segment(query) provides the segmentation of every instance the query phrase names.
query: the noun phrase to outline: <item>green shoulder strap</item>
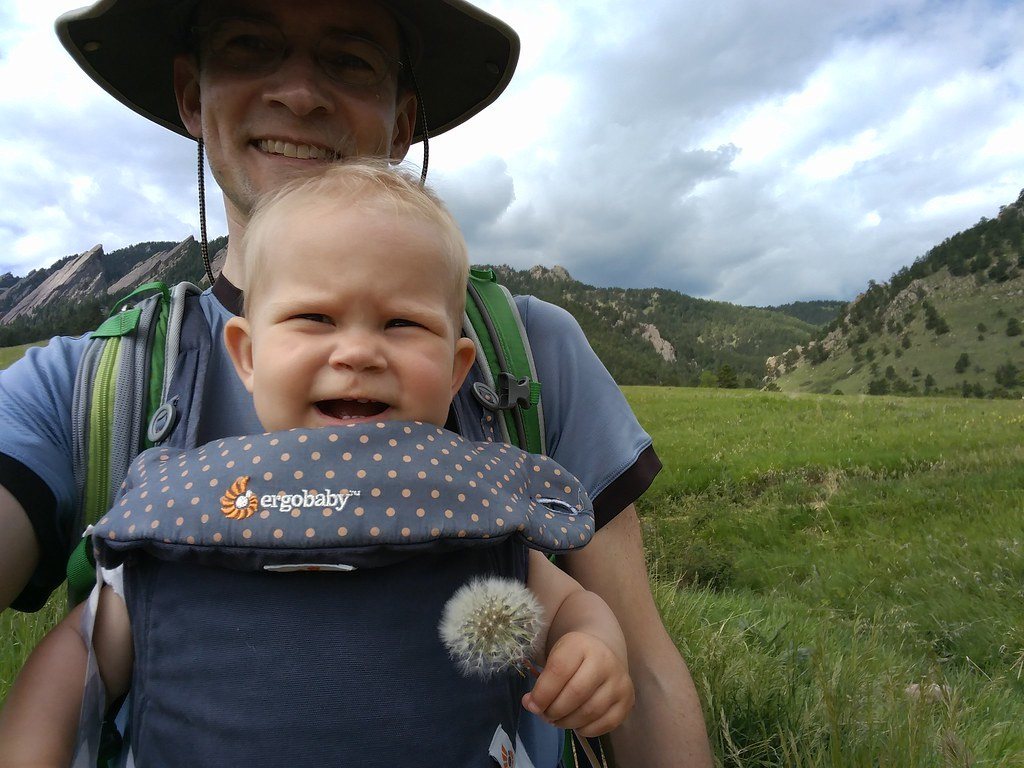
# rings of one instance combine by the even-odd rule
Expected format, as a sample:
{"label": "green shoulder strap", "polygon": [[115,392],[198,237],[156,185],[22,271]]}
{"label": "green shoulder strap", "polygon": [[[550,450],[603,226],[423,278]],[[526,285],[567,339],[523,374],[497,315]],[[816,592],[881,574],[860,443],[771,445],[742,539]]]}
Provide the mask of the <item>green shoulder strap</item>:
{"label": "green shoulder strap", "polygon": [[543,413],[540,398],[541,386],[538,380],[528,340],[518,310],[510,293],[496,281],[493,271],[489,269],[470,269],[466,309],[467,320],[466,332],[477,346],[479,363],[486,380],[474,386],[474,394],[484,407],[502,413],[499,422],[504,440],[534,453],[546,453]]}
{"label": "green shoulder strap", "polygon": [[[79,529],[93,523],[106,511],[132,460],[147,445],[145,431],[154,410],[159,405],[164,375],[164,350],[171,293],[164,283],[152,282],[141,286],[117,302],[110,316],[94,331],[76,376],[72,418],[75,448],[74,454],[75,474],[80,496]],[[95,569],[87,539],[83,537],[70,556],[67,567],[69,604],[74,605],[86,597],[95,582]]]}

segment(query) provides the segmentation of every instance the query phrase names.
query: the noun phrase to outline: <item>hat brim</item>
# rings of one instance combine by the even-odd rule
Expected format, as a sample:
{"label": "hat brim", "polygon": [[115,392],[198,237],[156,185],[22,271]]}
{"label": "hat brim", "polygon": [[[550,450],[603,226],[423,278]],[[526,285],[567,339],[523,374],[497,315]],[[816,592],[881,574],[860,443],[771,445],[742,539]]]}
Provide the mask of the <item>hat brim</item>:
{"label": "hat brim", "polygon": [[[180,29],[194,0],[100,0],[92,5],[65,13],[56,20],[57,36],[76,62],[101,87],[135,112],[181,135],[192,138],[181,121],[173,89],[173,57],[181,51]],[[391,9],[415,41],[417,52],[414,70],[429,135],[437,135],[459,125],[492,103],[506,87],[515,69],[520,48],[518,35],[507,24],[462,0],[386,0],[382,4]],[[414,141],[422,140],[422,132],[417,130]]]}

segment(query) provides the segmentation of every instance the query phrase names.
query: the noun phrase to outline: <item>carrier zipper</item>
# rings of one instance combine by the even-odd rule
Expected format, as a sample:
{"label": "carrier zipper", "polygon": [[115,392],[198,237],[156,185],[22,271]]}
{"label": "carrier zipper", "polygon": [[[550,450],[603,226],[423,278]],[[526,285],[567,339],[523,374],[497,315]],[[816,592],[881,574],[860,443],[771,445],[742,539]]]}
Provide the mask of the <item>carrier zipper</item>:
{"label": "carrier zipper", "polygon": [[95,523],[101,513],[109,505],[110,428],[114,407],[115,387],[110,385],[119,365],[120,338],[110,338],[104,348],[98,367],[94,396],[90,409],[89,454],[92,459],[88,462],[86,493],[86,524]]}

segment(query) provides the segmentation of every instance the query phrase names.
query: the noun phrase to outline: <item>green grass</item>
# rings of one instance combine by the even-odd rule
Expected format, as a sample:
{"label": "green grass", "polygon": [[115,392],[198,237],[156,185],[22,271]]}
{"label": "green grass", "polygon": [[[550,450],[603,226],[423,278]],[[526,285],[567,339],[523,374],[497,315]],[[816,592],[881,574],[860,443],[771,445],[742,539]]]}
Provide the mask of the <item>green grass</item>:
{"label": "green grass", "polygon": [[[1024,447],[1024,408],[1020,402],[848,397],[637,388],[626,391],[642,422],[649,426],[667,469],[640,504],[660,607],[698,685],[717,758],[725,766],[899,766],[1024,765]],[[907,695],[908,685],[935,691],[935,697]]]}
{"label": "green grass", "polygon": [[0,371],[8,367],[23,356],[28,349],[35,346],[45,346],[49,341],[41,341],[17,346],[0,348]]}
{"label": "green grass", "polygon": [[[670,632],[689,664],[700,693],[716,758],[722,766],[1024,766],[1024,446],[1024,404],[1018,401],[795,395],[741,391],[632,387],[624,391],[652,435],[666,468],[640,503],[656,597]],[[40,629],[60,613],[54,602],[38,623],[9,612],[0,617],[0,685],[5,687]]]}

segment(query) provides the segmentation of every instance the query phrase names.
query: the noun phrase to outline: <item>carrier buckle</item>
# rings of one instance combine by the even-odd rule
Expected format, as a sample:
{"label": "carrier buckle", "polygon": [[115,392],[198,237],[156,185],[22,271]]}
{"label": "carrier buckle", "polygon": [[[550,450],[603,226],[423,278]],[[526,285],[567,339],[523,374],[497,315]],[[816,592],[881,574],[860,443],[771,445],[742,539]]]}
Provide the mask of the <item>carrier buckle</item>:
{"label": "carrier buckle", "polygon": [[149,423],[147,431],[147,439],[154,445],[161,443],[169,436],[177,424],[179,413],[173,401],[162,404],[155,411]]}
{"label": "carrier buckle", "polygon": [[472,388],[474,396],[481,405],[492,411],[503,410],[509,410],[517,406],[524,408],[530,408],[536,403],[533,383],[528,377],[518,378],[507,372],[502,372],[497,375],[497,392],[482,382],[475,383]]}

